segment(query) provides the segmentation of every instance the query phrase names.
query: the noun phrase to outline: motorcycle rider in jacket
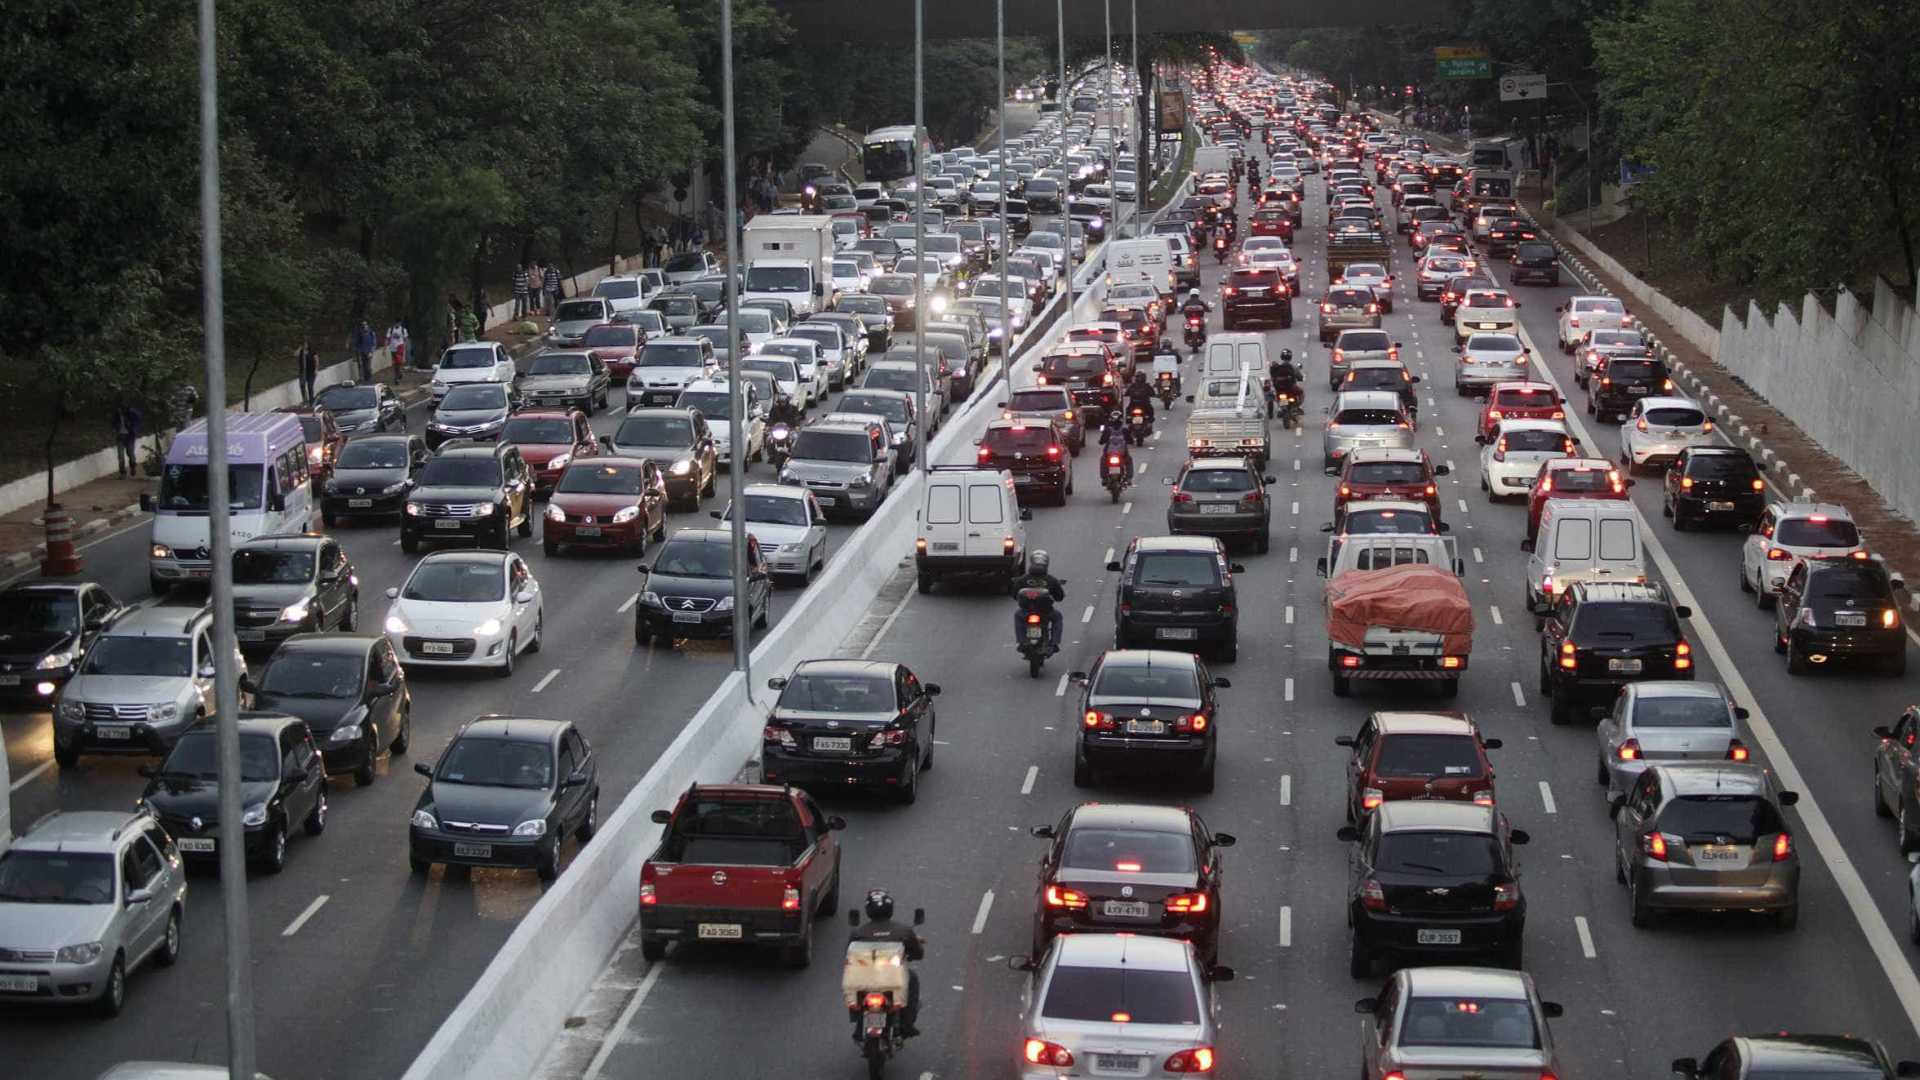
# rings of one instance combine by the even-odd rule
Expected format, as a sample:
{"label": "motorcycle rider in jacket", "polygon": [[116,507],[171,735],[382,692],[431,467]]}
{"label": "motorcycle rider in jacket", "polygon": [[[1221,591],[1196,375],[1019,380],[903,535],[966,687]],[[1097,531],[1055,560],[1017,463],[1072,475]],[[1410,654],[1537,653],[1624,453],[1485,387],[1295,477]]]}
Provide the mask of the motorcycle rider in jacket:
{"label": "motorcycle rider in jacket", "polygon": [[[901,942],[905,946],[906,958],[910,963],[924,959],[925,942],[911,926],[893,921],[894,899],[884,890],[875,889],[868,893],[865,904],[867,923],[853,929],[849,940],[869,942]],[[909,1001],[902,1013],[902,1036],[911,1037],[919,1034],[917,1023],[922,997],[917,971],[909,968]],[[856,1027],[854,1038],[858,1041],[862,1036]]]}
{"label": "motorcycle rider in jacket", "polygon": [[[1029,558],[1027,572],[1013,581],[1012,589],[1018,605],[1015,615],[1017,636],[1023,627],[1026,614],[1037,611],[1047,617],[1049,628],[1050,650],[1057,653],[1063,630],[1064,616],[1057,604],[1065,599],[1064,587],[1061,582],[1050,574],[1050,557],[1045,550],[1035,550]],[[1032,599],[1021,596],[1022,590],[1036,590],[1046,595]]]}

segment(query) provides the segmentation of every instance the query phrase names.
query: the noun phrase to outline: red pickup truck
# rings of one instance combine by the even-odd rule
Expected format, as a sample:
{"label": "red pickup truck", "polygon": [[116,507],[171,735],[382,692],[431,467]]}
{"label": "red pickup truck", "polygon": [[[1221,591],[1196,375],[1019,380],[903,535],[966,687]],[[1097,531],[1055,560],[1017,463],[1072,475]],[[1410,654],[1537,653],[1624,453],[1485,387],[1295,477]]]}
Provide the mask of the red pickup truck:
{"label": "red pickup truck", "polygon": [[672,811],[656,810],[651,819],[666,826],[660,845],[643,866],[639,886],[639,915],[644,959],[663,960],[668,943],[694,941],[778,946],[791,966],[805,967],[812,957],[814,920],[837,909],[842,855],[835,833],[846,825],[842,818],[826,816],[804,790],[776,785],[692,785]]}

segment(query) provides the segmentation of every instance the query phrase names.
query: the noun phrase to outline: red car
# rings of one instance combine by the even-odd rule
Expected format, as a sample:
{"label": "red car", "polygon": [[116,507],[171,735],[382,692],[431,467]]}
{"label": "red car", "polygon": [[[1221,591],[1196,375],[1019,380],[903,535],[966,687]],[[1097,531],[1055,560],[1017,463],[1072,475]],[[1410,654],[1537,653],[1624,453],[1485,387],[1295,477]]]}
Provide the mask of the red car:
{"label": "red car", "polygon": [[330,477],[340,449],[346,440],[332,414],[325,409],[311,406],[287,406],[274,411],[289,413],[299,417],[307,447],[309,472],[312,479],[312,489],[316,492],[324,490],[326,480]]}
{"label": "red car", "polygon": [[575,409],[537,409],[520,410],[510,417],[502,432],[501,441],[519,446],[521,455],[534,473],[536,494],[550,493],[565,467],[573,460],[597,456],[601,451],[585,413]]}
{"label": "red car", "polygon": [[1602,499],[1628,499],[1627,491],[1634,482],[1622,476],[1613,462],[1599,458],[1563,457],[1544,462],[1528,497],[1527,540],[1535,540],[1546,501],[1551,498]]}
{"label": "red car", "polygon": [[1565,403],[1555,388],[1547,383],[1514,381],[1496,383],[1491,389],[1479,418],[1478,434],[1490,437],[1501,419],[1565,420]]}
{"label": "red car", "polygon": [[1349,503],[1373,500],[1403,500],[1426,504],[1436,525],[1442,518],[1436,479],[1448,475],[1450,471],[1446,465],[1434,465],[1423,449],[1362,448],[1348,452],[1339,468],[1339,478],[1334,507],[1336,520]]}
{"label": "red car", "polygon": [[631,374],[638,354],[646,339],[645,333],[638,326],[616,323],[610,323],[591,327],[583,337],[581,347],[596,354],[608,370],[610,378],[615,384],[623,385]]}
{"label": "red car", "polygon": [[649,542],[666,538],[667,495],[665,481],[656,464],[649,459],[610,457],[585,457],[566,465],[549,499],[543,530],[543,549],[549,556],[557,554],[563,545],[610,548],[632,554],[643,552]]}
{"label": "red car", "polygon": [[1501,739],[1483,739],[1475,723],[1461,711],[1408,712],[1373,712],[1354,736],[1337,736],[1335,744],[1352,749],[1347,768],[1347,821],[1357,823],[1385,801],[1424,798],[1466,801],[1494,805],[1494,774],[1485,751],[1501,748]]}
{"label": "red car", "polygon": [[1253,214],[1249,227],[1249,236],[1276,236],[1291,243],[1294,233],[1294,224],[1292,211],[1283,205],[1266,206]]}

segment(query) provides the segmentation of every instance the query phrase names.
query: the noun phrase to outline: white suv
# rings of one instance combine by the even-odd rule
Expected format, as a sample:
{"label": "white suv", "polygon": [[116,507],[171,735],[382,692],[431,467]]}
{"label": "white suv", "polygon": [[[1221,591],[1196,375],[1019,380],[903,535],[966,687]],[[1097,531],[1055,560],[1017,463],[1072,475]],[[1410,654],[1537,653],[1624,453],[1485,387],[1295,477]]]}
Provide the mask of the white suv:
{"label": "white suv", "polygon": [[1634,319],[1619,299],[1606,296],[1575,296],[1558,308],[1558,343],[1562,352],[1571,354],[1583,336],[1595,330],[1617,330],[1634,328]]}
{"label": "white suv", "polygon": [[1763,610],[1773,607],[1776,594],[1798,561],[1805,558],[1858,556],[1865,558],[1864,538],[1846,508],[1831,504],[1795,502],[1770,504],[1742,546],[1740,588],[1755,594],[1756,605]]}

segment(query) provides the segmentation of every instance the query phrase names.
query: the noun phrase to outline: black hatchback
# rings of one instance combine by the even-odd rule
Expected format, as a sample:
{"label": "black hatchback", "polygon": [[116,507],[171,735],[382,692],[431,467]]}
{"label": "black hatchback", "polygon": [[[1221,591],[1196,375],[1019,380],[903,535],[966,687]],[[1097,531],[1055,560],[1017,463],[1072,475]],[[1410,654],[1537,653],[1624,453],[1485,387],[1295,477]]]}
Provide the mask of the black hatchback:
{"label": "black hatchback", "polygon": [[72,677],[89,644],[126,610],[103,586],[90,582],[37,581],[20,582],[0,591],[0,700],[25,700],[50,704],[59,687]]}
{"label": "black hatchback", "polygon": [[[297,825],[309,836],[318,836],[326,826],[327,790],[323,759],[304,720],[277,713],[243,712],[238,717],[243,838],[246,861],[267,873],[278,873],[285,865],[288,836]],[[216,726],[205,721],[180,736],[159,766],[142,765],[139,772],[150,779],[139,803],[156,816],[187,859],[211,861],[218,858],[220,794]]]}
{"label": "black hatchback", "polygon": [[402,515],[414,475],[430,458],[424,441],[419,435],[382,433],[351,438],[342,447],[320,498],[322,521],[329,529],[345,518]]}
{"label": "black hatchback", "polygon": [[434,864],[534,869],[542,881],[558,877],[563,840],[569,832],[585,843],[597,828],[597,764],[592,750],[573,722],[486,714],[462,726],[434,766],[416,762],[415,770],[430,780],[411,816],[408,844],[409,864],[414,873],[425,873]]}
{"label": "black hatchback", "polygon": [[1074,785],[1090,786],[1101,769],[1136,771],[1164,778],[1171,770],[1191,776],[1200,792],[1214,790],[1217,753],[1218,703],[1214,691],[1231,687],[1229,680],[1213,677],[1203,662],[1193,654],[1156,649],[1123,649],[1106,652],[1089,672],[1072,673],[1072,681],[1084,688],[1080,725],[1074,753]]}
{"label": "black hatchback", "polygon": [[1905,675],[1907,635],[1896,590],[1904,590],[1906,584],[1876,559],[1853,557],[1804,558],[1794,567],[1780,591],[1775,608],[1775,652],[1786,654],[1788,673],[1799,676],[1840,661],[1859,660],[1878,667],[1885,674],[1896,677]]}
{"label": "black hatchback", "polygon": [[258,710],[286,713],[304,720],[323,750],[327,775],[352,773],[358,786],[368,786],[375,780],[377,763],[382,753],[405,754],[410,740],[411,700],[405,673],[385,635],[343,634],[299,634],[283,642],[268,659],[257,680],[243,675]]}
{"label": "black hatchback", "polygon": [[1664,478],[1662,514],[1671,518],[1676,532],[1697,525],[1722,522],[1751,527],[1757,524],[1766,506],[1761,463],[1755,462],[1745,449],[1730,446],[1698,445],[1683,448]]}
{"label": "black hatchback", "polygon": [[1559,285],[1558,253],[1552,243],[1527,239],[1517,244],[1509,258],[1509,284],[1518,284],[1529,280],[1552,286]]}
{"label": "black hatchback", "polygon": [[1137,645],[1190,649],[1210,648],[1215,658],[1228,663],[1237,659],[1237,595],[1232,574],[1244,572],[1244,566],[1228,561],[1222,540],[1211,537],[1167,537],[1138,538],[1130,542],[1122,558],[1107,563],[1108,571],[1120,573],[1115,620],[1116,646],[1123,649]]}
{"label": "black hatchback", "polygon": [[637,570],[647,576],[635,610],[635,644],[648,646],[656,636],[670,644],[674,639],[730,637],[735,618],[748,618],[754,630],[767,627],[772,591],[771,575],[756,538],[747,536],[746,597],[735,597],[733,588],[731,532],[718,529],[684,529],[675,533],[658,551],[651,566],[642,563]]}
{"label": "black hatchback", "polygon": [[1512,828],[1497,808],[1470,802],[1412,799],[1385,802],[1360,825],[1340,827],[1338,837],[1354,845],[1349,862],[1348,922],[1350,927],[1350,974],[1355,978],[1370,978],[1379,959],[1390,957],[1450,958],[1468,954],[1490,954],[1503,967],[1522,969],[1525,910],[1513,847],[1529,842],[1528,833]]}
{"label": "black hatchback", "polygon": [[1539,691],[1549,699],[1552,723],[1565,723],[1577,716],[1576,705],[1610,706],[1621,687],[1630,682],[1652,679],[1692,679],[1696,671],[1692,649],[1681,631],[1680,620],[1692,616],[1689,607],[1673,604],[1659,585],[1635,583],[1578,582],[1557,597],[1542,626]]}

